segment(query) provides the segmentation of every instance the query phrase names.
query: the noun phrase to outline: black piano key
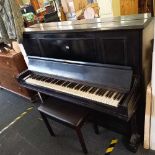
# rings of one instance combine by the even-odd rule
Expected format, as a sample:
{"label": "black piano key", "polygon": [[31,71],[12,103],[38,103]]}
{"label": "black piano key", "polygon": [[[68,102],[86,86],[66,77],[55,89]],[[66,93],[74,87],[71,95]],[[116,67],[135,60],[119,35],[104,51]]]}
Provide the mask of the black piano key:
{"label": "black piano key", "polygon": [[83,90],[86,86],[84,84],[83,87],[79,90],[82,91],[83,91]]}
{"label": "black piano key", "polygon": [[74,89],[79,85],[78,83],[74,83],[73,87],[71,88]]}
{"label": "black piano key", "polygon": [[34,79],[38,76],[34,74],[33,74],[32,73],[30,77],[33,79]]}
{"label": "black piano key", "polygon": [[45,78],[43,76],[39,76],[39,80],[38,78],[36,79],[41,81]]}
{"label": "black piano key", "polygon": [[104,90],[100,88],[96,93],[96,95],[102,96],[102,91]]}
{"label": "black piano key", "polygon": [[109,98],[111,98],[114,93],[114,91],[111,91],[109,95]]}
{"label": "black piano key", "polygon": [[121,95],[121,93],[118,93],[116,97],[116,100],[118,100],[118,99]]}
{"label": "black piano key", "polygon": [[99,94],[97,95],[102,96],[103,96],[103,94],[107,91],[104,89],[100,89]]}
{"label": "black piano key", "polygon": [[86,92],[92,87],[88,86],[82,91]]}
{"label": "black piano key", "polygon": [[62,85],[65,81],[64,80],[60,80],[55,84],[60,85]]}
{"label": "black piano key", "polygon": [[75,88],[75,86],[79,85],[77,84],[79,83],[73,83],[71,88]]}
{"label": "black piano key", "polygon": [[68,82],[67,80],[62,86],[66,87],[69,83],[70,84],[69,80]]}
{"label": "black piano key", "polygon": [[72,88],[74,89],[79,85],[77,82],[76,85]]}
{"label": "black piano key", "polygon": [[113,93],[111,97],[113,100],[117,92],[113,91]]}
{"label": "black piano key", "polygon": [[49,83],[52,83],[52,81],[56,80],[53,78],[52,77]]}
{"label": "black piano key", "polygon": [[106,92],[108,90],[104,89],[103,89],[101,93],[101,96],[103,96]]}
{"label": "black piano key", "polygon": [[47,77],[45,77],[40,80],[42,81],[46,81]]}
{"label": "black piano key", "polygon": [[123,96],[124,95],[120,93],[116,100],[118,100],[119,101]]}
{"label": "black piano key", "polygon": [[107,95],[106,93],[106,97],[108,97],[110,95],[111,91],[108,91]]}
{"label": "black piano key", "polygon": [[39,76],[38,75],[33,73],[32,72],[31,77],[35,76]]}
{"label": "black piano key", "polygon": [[119,94],[118,91],[114,97],[114,100],[116,100],[116,99]]}
{"label": "black piano key", "polygon": [[46,77],[42,77],[41,81],[45,81],[46,79]]}
{"label": "black piano key", "polygon": [[84,86],[82,84],[78,84],[75,88],[75,90],[78,90],[82,87]]}
{"label": "black piano key", "polygon": [[54,84],[58,82],[60,80],[56,79],[55,79],[50,83]]}
{"label": "black piano key", "polygon": [[49,77],[45,77],[47,78],[43,81],[47,82],[48,79],[49,81]]}
{"label": "black piano key", "polygon": [[101,90],[102,89],[98,89],[95,94],[98,95],[99,95],[99,94]]}
{"label": "black piano key", "polygon": [[41,80],[39,79],[43,78],[39,75],[35,75],[37,76],[33,76],[33,79]]}
{"label": "black piano key", "polygon": [[42,80],[44,77],[43,76],[39,76],[39,80],[37,77],[37,80],[42,81]]}
{"label": "black piano key", "polygon": [[83,86],[85,87],[81,87],[83,88],[79,90],[84,91],[87,87],[88,86]]}
{"label": "black piano key", "polygon": [[99,88],[94,87],[88,92],[92,94]]}
{"label": "black piano key", "polygon": [[90,91],[94,88],[90,86],[87,91],[89,94],[90,92]]}
{"label": "black piano key", "polygon": [[53,81],[55,79],[53,78],[48,78],[48,80],[47,78],[45,82],[49,83]]}
{"label": "black piano key", "polygon": [[75,82],[71,83],[66,87],[73,88],[77,85],[77,83],[73,83]]}
{"label": "black piano key", "polygon": [[106,91],[105,89],[100,89],[98,96],[99,94],[99,96],[103,96]]}
{"label": "black piano key", "polygon": [[79,90],[82,91],[82,89],[86,86],[84,85],[83,84]]}

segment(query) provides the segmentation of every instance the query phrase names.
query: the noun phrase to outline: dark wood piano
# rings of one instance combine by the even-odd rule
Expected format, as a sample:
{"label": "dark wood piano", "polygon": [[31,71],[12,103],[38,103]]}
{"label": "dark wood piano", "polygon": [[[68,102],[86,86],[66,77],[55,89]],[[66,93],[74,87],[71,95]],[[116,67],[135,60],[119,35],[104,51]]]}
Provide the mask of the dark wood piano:
{"label": "dark wood piano", "polygon": [[153,20],[149,14],[142,14],[135,16],[127,16],[99,19],[75,21],[49,23],[43,24],[37,24],[25,29],[23,36],[23,44],[27,54],[29,61],[28,69],[19,75],[18,80],[22,86],[36,91],[68,102],[77,106],[81,106],[88,109],[98,125],[99,124],[105,127],[123,134],[129,138],[128,148],[134,152],[137,150],[140,139],[140,133],[142,133],[145,102],[145,88],[150,78],[153,32]]}

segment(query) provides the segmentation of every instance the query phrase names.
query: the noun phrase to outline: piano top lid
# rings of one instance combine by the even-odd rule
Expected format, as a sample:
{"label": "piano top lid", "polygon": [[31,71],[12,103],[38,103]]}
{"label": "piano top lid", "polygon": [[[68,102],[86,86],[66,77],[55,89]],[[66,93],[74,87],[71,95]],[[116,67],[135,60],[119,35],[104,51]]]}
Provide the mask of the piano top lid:
{"label": "piano top lid", "polygon": [[62,31],[73,31],[78,30],[76,31],[81,31],[92,30],[90,31],[99,30],[107,30],[126,29],[139,29],[146,28],[144,27],[148,24],[152,17],[151,18],[151,14],[139,14],[137,15],[122,16],[116,17],[103,18],[89,19],[85,20],[87,19],[73,21],[69,21],[57,22],[46,23],[36,24],[28,28],[27,29],[26,27],[24,32],[49,32],[47,33],[51,32],[54,33]]}

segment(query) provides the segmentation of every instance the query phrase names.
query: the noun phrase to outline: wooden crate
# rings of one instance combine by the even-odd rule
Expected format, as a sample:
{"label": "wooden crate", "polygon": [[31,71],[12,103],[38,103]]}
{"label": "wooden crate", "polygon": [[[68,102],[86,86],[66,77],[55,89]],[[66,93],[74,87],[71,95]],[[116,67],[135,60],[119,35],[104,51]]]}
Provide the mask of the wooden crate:
{"label": "wooden crate", "polygon": [[0,87],[8,90],[21,96],[28,98],[30,100],[31,100],[34,94],[34,93],[20,86],[16,78],[18,74],[27,69],[27,67],[23,57],[21,53],[22,52],[11,50],[8,52],[0,52]]}

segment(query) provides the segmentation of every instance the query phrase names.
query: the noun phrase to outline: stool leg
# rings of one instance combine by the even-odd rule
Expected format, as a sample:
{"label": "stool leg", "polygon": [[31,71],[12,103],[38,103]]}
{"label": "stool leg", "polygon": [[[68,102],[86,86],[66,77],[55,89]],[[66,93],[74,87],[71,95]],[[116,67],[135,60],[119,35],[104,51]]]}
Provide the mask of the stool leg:
{"label": "stool leg", "polygon": [[55,135],[46,117],[41,111],[40,113],[45,124],[47,128],[51,135],[51,136],[55,136]]}
{"label": "stool leg", "polygon": [[99,133],[98,125],[95,123],[92,125],[94,126],[94,130],[96,134],[100,134]]}
{"label": "stool leg", "polygon": [[83,151],[86,155],[88,153],[84,140],[83,136],[80,129],[78,128],[76,128],[76,131],[81,145]]}

